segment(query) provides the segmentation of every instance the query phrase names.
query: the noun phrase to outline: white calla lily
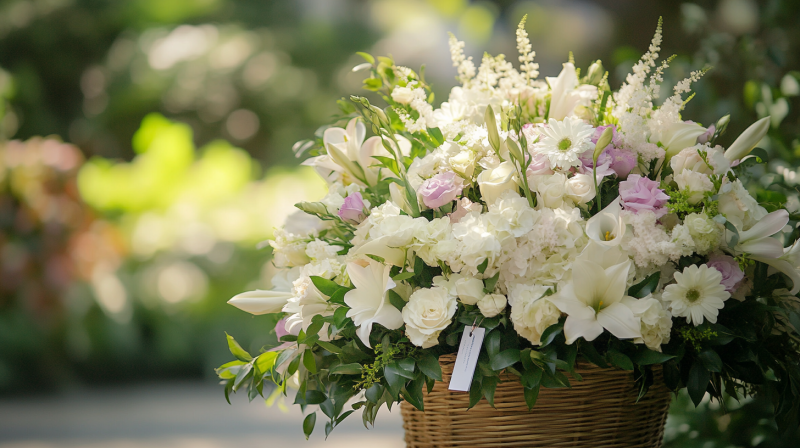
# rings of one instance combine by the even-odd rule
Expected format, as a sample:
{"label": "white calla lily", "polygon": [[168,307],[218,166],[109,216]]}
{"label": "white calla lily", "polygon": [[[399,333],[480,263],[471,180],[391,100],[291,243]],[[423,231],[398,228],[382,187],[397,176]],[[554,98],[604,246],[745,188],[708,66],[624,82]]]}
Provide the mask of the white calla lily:
{"label": "white calla lily", "polygon": [[676,155],[685,148],[693,146],[697,143],[697,138],[705,133],[707,129],[695,123],[689,122],[676,122],[666,128],[660,135],[655,135],[650,141],[660,141],[666,153],[666,160]]}
{"label": "white calla lily", "polygon": [[729,146],[724,155],[727,160],[732,162],[743,158],[749,154],[764,137],[769,129],[770,125],[770,115],[757,121],[750,126]]}
{"label": "white calla lily", "polygon": [[620,199],[618,198],[611,203],[597,214],[588,220],[586,224],[586,235],[593,241],[605,247],[617,246],[621,243],[626,230],[626,226],[620,214],[621,210]]}
{"label": "white calla lily", "polygon": [[605,329],[620,339],[629,339],[641,337],[641,321],[623,301],[626,296],[627,280],[631,262],[627,261],[604,269],[601,265],[586,260],[576,260],[573,264],[573,272],[574,280],[548,299],[560,310],[568,315],[564,328],[566,341],[569,345],[582,336],[587,341],[595,340]]}
{"label": "white calla lily", "polygon": [[379,324],[390,330],[398,329],[404,324],[401,312],[390,303],[387,292],[397,285],[390,277],[391,266],[384,265],[371,259],[365,267],[355,261],[347,264],[347,272],[355,289],[346,293],[344,298],[345,304],[351,308],[347,313],[347,317],[352,318],[354,323],[358,327],[357,335],[366,346],[371,348],[369,337],[374,324]]}
{"label": "white calla lily", "polygon": [[230,299],[227,303],[253,315],[259,315],[275,313],[279,313],[282,309],[293,296],[291,292],[267,290],[255,290],[241,293]]}

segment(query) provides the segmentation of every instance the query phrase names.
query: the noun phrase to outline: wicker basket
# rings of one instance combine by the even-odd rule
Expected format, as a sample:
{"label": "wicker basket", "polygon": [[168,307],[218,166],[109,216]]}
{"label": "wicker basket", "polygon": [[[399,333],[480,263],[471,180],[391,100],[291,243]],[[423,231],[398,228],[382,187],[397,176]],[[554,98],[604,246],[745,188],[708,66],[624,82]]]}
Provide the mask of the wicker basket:
{"label": "wicker basket", "polygon": [[494,399],[496,410],[484,400],[468,411],[469,393],[448,391],[447,387],[455,361],[455,354],[440,357],[444,382],[438,382],[424,400],[425,412],[420,412],[405,401],[401,405],[407,448],[462,447],[577,447],[606,448],[661,447],[665,422],[671,396],[664,383],[660,366],[653,369],[655,382],[645,397],[636,403],[637,392],[632,373],[615,369],[603,369],[587,363],[580,363],[575,370],[583,377],[583,381],[571,381],[572,388],[553,389],[541,388],[536,405],[532,411],[528,411],[518,379],[512,377],[497,386]]}

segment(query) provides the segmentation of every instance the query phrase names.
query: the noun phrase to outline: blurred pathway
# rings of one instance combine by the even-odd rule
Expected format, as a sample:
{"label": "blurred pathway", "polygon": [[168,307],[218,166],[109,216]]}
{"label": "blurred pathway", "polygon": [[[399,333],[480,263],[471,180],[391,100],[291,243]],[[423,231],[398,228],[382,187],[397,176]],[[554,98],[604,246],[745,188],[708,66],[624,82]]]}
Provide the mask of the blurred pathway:
{"label": "blurred pathway", "polygon": [[291,407],[287,414],[275,407],[267,408],[261,399],[248,403],[245,395],[232,396],[232,407],[225,402],[221,387],[205,383],[176,383],[108,389],[92,389],[47,397],[8,399],[0,400],[0,448],[226,448],[234,446],[292,448],[353,448],[364,447],[403,448],[401,421],[398,408],[391,414],[383,410],[377,419],[375,428],[367,430],[362,426],[360,412],[355,413],[333,432],[328,440],[324,440],[324,416],[318,412],[318,424],[309,441],[305,441],[301,428],[302,416],[297,407]]}

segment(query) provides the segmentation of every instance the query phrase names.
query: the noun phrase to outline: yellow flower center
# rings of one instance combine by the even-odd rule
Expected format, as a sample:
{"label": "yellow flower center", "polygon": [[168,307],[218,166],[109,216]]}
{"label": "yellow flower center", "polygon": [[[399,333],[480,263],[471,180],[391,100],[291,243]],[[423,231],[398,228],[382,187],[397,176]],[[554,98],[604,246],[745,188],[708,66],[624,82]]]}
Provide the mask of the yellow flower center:
{"label": "yellow flower center", "polygon": [[614,237],[611,231],[606,231],[604,237],[606,242],[607,241],[611,241]]}

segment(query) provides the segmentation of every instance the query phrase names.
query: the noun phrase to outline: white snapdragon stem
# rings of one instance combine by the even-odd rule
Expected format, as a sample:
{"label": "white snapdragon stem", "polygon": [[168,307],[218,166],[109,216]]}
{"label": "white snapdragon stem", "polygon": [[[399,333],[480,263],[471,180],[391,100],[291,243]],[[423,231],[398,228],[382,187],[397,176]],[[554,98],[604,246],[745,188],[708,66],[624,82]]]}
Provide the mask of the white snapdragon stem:
{"label": "white snapdragon stem", "polygon": [[227,303],[236,307],[243,311],[256,315],[279,313],[286,304],[293,296],[291,292],[263,290],[255,290],[241,293],[230,299]]}
{"label": "white snapdragon stem", "polygon": [[732,162],[741,159],[749,154],[753,150],[760,140],[764,138],[770,126],[770,115],[757,121],[750,126],[729,146],[724,155],[727,160]]}

